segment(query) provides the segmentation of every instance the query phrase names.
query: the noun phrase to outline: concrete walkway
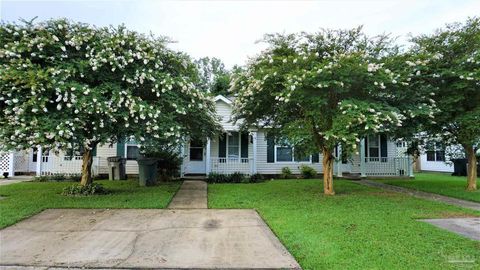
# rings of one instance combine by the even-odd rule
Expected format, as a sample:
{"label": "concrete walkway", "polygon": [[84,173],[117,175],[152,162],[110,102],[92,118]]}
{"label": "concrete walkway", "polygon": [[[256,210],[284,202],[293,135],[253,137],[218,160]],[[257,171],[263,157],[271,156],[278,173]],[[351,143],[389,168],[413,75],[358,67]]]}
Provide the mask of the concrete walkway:
{"label": "concrete walkway", "polygon": [[475,240],[480,241],[480,218],[450,218],[446,219],[430,219],[420,220],[429,223],[436,226],[456,233],[464,236],[471,239]]}
{"label": "concrete walkway", "polygon": [[355,181],[358,183],[366,186],[380,188],[385,190],[407,194],[415,197],[444,203],[457,206],[474,210],[480,211],[480,203],[473,202],[459,199],[441,195],[405,188],[386,184],[375,181],[367,180],[363,180],[359,181]]}
{"label": "concrete walkway", "polygon": [[190,209],[186,210],[170,209],[50,209],[0,231],[0,269],[37,269],[53,267],[57,268],[100,269],[272,269],[301,269],[297,262],[284,247],[261,218],[255,210],[227,209]]}
{"label": "concrete walkway", "polygon": [[33,176],[19,175],[20,176],[16,176],[10,177],[6,179],[0,179],[0,186],[13,184],[16,183],[28,181],[32,181],[34,178]]}
{"label": "concrete walkway", "polygon": [[203,181],[197,181],[187,180],[183,182],[181,188],[177,192],[168,206],[169,209],[208,209],[207,200],[207,183]]}

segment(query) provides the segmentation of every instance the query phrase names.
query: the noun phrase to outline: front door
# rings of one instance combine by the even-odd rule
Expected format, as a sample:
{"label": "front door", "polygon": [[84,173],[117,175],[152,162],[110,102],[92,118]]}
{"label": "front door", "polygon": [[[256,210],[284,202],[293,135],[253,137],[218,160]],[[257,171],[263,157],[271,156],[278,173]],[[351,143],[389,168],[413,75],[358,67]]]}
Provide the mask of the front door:
{"label": "front door", "polygon": [[189,145],[188,154],[188,158],[187,156],[188,162],[186,168],[185,173],[190,174],[205,174],[206,172],[206,164],[205,147],[201,141],[191,141]]}

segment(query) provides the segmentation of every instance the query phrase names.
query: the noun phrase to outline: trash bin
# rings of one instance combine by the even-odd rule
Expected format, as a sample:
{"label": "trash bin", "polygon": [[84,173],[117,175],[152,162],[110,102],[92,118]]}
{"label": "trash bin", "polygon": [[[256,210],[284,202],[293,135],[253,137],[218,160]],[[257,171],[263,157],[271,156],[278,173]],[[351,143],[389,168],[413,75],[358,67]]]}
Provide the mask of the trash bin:
{"label": "trash bin", "polygon": [[468,163],[467,159],[453,159],[452,161],[454,165],[454,171],[452,174],[452,175],[457,176],[466,176],[467,174],[467,163]]}
{"label": "trash bin", "polygon": [[158,159],[154,158],[137,158],[139,173],[139,185],[142,186],[150,186],[155,185],[157,177],[157,165]]}
{"label": "trash bin", "polygon": [[109,157],[107,158],[109,171],[109,180],[127,180],[125,167],[126,159],[119,156],[115,156],[113,157]]}

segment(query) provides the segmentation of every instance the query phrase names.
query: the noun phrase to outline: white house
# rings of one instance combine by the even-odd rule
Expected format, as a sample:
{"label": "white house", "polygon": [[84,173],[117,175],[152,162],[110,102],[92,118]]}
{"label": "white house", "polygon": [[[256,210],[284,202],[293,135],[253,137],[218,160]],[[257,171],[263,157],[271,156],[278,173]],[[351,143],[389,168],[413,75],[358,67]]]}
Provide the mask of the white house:
{"label": "white house", "polygon": [[[240,132],[238,125],[234,125],[231,120],[232,110],[232,100],[222,95],[215,98],[217,112],[220,117],[224,132],[223,136],[208,139],[206,143],[191,141],[182,147],[181,152],[183,159],[181,170],[182,176],[195,175],[206,175],[211,172],[227,174],[238,172],[246,174],[252,174],[256,173],[268,175],[280,174],[283,167],[289,167],[294,174],[298,174],[300,165],[304,164],[313,167],[319,174],[323,172],[321,155],[317,154],[301,157],[295,154],[295,149],[289,146],[274,144],[272,139],[267,138],[265,129],[253,129],[246,132]],[[385,135],[373,134],[361,140],[358,147],[360,153],[335,163],[334,172],[337,176],[352,174],[365,177],[402,176],[413,176],[411,159],[398,149],[396,141],[391,141]],[[62,173],[79,173],[81,166],[81,156],[59,154],[61,155],[51,155],[40,149],[18,153],[6,153],[0,154],[0,170],[7,171],[11,173],[35,173],[39,175]],[[135,160],[138,155],[138,146],[132,142],[98,146],[94,157],[93,168],[95,174],[108,174],[107,156],[121,156],[126,158],[126,174],[138,174],[138,166]],[[341,150],[339,147],[336,151],[337,156],[341,156]]]}

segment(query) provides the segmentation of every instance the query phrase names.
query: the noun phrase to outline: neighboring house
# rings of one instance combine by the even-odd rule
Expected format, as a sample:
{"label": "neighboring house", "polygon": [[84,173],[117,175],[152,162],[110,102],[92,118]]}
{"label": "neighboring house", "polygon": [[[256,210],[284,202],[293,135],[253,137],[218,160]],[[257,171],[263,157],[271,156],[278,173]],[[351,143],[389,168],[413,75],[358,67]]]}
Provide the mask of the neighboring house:
{"label": "neighboring house", "polygon": [[459,148],[456,146],[445,147],[442,143],[433,141],[429,141],[426,145],[422,150],[419,159],[419,170],[423,171],[442,172],[450,172],[450,173],[454,171],[453,164],[445,154],[446,152],[455,150],[452,148]]}
{"label": "neighboring house", "polygon": [[[273,175],[280,174],[283,167],[289,167],[294,174],[300,174],[299,167],[303,164],[313,167],[319,173],[323,173],[322,154],[314,154],[307,156],[296,155],[294,147],[283,145],[275,145],[273,139],[267,137],[266,129],[253,129],[246,132],[240,132],[238,125],[234,125],[231,120],[232,112],[232,99],[220,95],[215,98],[217,114],[221,117],[221,124],[225,131],[223,135],[207,140],[205,144],[195,141],[191,141],[182,147],[180,153],[184,159],[181,168],[181,175],[205,175],[211,172],[226,174],[237,172],[248,174],[257,173],[267,175]],[[373,134],[361,140],[358,146],[360,153],[335,162],[334,171],[335,175],[340,176],[350,174],[366,177],[401,176],[413,176],[411,158],[405,155],[395,141],[389,140],[386,135]],[[81,156],[60,154],[56,155],[47,155],[43,150],[33,150],[20,153],[8,153],[0,154],[0,164],[4,163],[8,166],[0,166],[0,170],[22,173],[35,173],[39,175],[59,173],[79,173],[81,166]],[[126,174],[138,174],[138,166],[135,160],[138,156],[138,148],[134,141],[109,145],[98,146],[94,157],[93,170],[95,174],[108,174],[107,156],[121,156],[126,158]],[[341,148],[335,149],[336,156],[341,156]],[[9,163],[7,159],[15,161]]]}

